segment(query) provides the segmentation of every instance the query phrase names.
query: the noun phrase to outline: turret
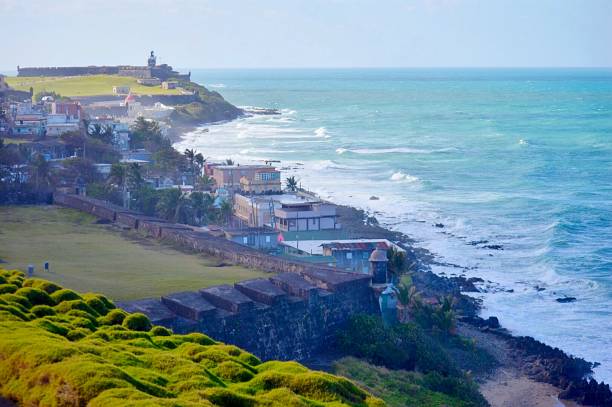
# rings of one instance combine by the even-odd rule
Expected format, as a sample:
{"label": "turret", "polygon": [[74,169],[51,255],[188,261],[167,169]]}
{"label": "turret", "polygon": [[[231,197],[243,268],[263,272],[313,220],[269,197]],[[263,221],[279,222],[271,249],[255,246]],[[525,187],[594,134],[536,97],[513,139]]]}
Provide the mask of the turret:
{"label": "turret", "polygon": [[387,283],[387,277],[388,263],[387,252],[383,245],[379,245],[371,254],[369,258],[371,272],[372,274],[372,284],[383,284]]}

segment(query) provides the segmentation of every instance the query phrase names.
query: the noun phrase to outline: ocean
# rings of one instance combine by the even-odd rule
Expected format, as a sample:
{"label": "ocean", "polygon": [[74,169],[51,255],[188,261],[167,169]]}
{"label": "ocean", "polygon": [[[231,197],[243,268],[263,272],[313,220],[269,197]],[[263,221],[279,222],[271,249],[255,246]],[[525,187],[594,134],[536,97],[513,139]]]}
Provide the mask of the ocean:
{"label": "ocean", "polygon": [[[276,116],[256,116],[211,126],[185,135],[177,148],[194,148],[212,160],[230,158],[241,163],[279,160],[284,176],[295,175],[305,187],[332,201],[366,209],[387,226],[408,234],[437,257],[434,273],[482,278],[483,317],[494,315],[515,334],[528,335],[588,360],[602,363],[595,370],[595,378],[612,384],[612,69],[357,69],[263,70],[192,70],[192,79],[218,92],[235,105],[275,108],[283,113]],[[555,300],[567,296],[578,298],[574,303],[560,303]]]}

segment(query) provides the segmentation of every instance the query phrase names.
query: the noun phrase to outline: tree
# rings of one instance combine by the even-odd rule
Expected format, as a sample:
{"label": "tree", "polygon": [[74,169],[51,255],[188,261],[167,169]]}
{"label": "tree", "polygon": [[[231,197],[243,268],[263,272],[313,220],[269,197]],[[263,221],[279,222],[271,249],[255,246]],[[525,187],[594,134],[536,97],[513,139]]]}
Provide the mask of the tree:
{"label": "tree", "polygon": [[127,171],[125,165],[116,163],[111,166],[110,176],[109,177],[109,182],[113,183],[123,189],[126,183],[127,177]]}
{"label": "tree", "polygon": [[169,220],[173,220],[175,216],[179,200],[181,196],[181,191],[177,188],[173,188],[162,191],[161,195],[156,205],[156,211],[159,216],[165,219]]}
{"label": "tree", "polygon": [[221,219],[224,224],[228,224],[233,210],[231,203],[227,200],[223,200],[219,208],[220,214]]}
{"label": "tree", "polygon": [[141,187],[144,182],[144,180],[141,174],[141,167],[136,163],[132,163],[127,167],[126,174],[126,178],[128,186],[132,190],[136,190]]}
{"label": "tree", "polygon": [[230,166],[234,165],[234,161],[230,158],[229,158],[225,160],[226,165]]}
{"label": "tree", "polygon": [[398,251],[395,247],[391,247],[387,252],[387,257],[389,260],[388,265],[388,269],[391,275],[394,276],[394,281],[398,281],[401,274],[405,271],[406,265],[406,260],[405,253]]}
{"label": "tree", "polygon": [[200,172],[203,168],[206,161],[206,160],[201,153],[197,153],[195,157],[195,160],[200,170]]}
{"label": "tree", "polygon": [[195,154],[196,156],[195,150],[191,149],[186,149],[184,153],[184,154],[187,159],[189,163],[189,167],[193,175],[194,173],[195,175],[195,164],[194,166],[195,160]]}
{"label": "tree", "polygon": [[38,189],[42,186],[48,186],[51,182],[51,169],[50,165],[43,155],[37,154],[31,162],[32,172],[33,177],[34,175],[36,189]]}
{"label": "tree", "polygon": [[288,189],[293,192],[294,192],[297,190],[298,186],[298,182],[295,177],[296,176],[291,176],[286,178],[286,183],[287,189]]}
{"label": "tree", "polygon": [[212,219],[214,214],[214,200],[210,194],[199,192],[192,192],[190,196],[192,210],[193,208],[194,223],[201,224],[207,221]]}
{"label": "tree", "polygon": [[111,126],[103,126],[96,123],[87,127],[87,132],[88,136],[101,141],[104,143],[109,144],[112,142],[114,136],[114,132]]}

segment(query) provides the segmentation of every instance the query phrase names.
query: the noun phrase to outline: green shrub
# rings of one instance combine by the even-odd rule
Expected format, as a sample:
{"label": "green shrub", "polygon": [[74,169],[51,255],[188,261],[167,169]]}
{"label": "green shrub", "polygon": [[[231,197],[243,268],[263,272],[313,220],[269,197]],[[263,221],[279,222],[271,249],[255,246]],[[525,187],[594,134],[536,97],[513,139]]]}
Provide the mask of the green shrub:
{"label": "green shrub", "polygon": [[0,305],[0,311],[5,311],[20,319],[24,321],[28,321],[30,319],[27,315],[26,313],[22,312],[19,308],[14,305]]}
{"label": "green shrub", "polygon": [[151,329],[150,333],[154,336],[170,336],[174,333],[171,330],[165,327],[161,326],[155,326]]}
{"label": "green shrub", "polygon": [[16,291],[15,294],[27,298],[32,305],[55,305],[55,303],[51,297],[44,291],[36,288],[28,287],[23,287]]}
{"label": "green shrub", "polygon": [[219,364],[214,371],[220,378],[234,382],[243,382],[251,380],[255,376],[252,372],[248,370],[242,365],[233,361],[229,360]]}
{"label": "green shrub", "polygon": [[63,301],[55,307],[57,312],[62,313],[66,313],[71,310],[80,310],[97,317],[99,314],[88,305],[82,300],[74,300],[70,301]]}
{"label": "green shrub", "polygon": [[31,287],[40,289],[48,293],[48,294],[52,294],[56,291],[60,290],[62,288],[56,284],[46,280],[31,278],[24,280],[23,287]]}
{"label": "green shrub", "polygon": [[103,317],[98,318],[98,323],[101,325],[121,325],[128,313],[120,309],[112,309],[108,314]]}
{"label": "green shrub", "polygon": [[68,289],[61,289],[56,291],[51,294],[51,298],[54,300],[56,304],[59,304],[65,301],[69,301],[80,300],[82,299],[82,297],[72,290]]}
{"label": "green shrub", "polygon": [[101,315],[106,315],[110,310],[114,308],[113,304],[105,297],[101,295],[97,294],[88,293],[83,296],[83,298],[88,305]]}
{"label": "green shrub", "polygon": [[70,330],[66,328],[47,319],[43,318],[36,321],[36,325],[45,330],[54,334],[62,336],[66,336]]}
{"label": "green shrub", "polygon": [[141,313],[135,313],[127,316],[123,321],[122,326],[130,330],[139,331],[149,331],[152,326],[150,321],[147,316]]}
{"label": "green shrub", "polygon": [[51,307],[47,305],[36,305],[38,306],[34,306],[31,310],[31,313],[35,315],[36,317],[41,318],[45,316],[49,316],[56,315],[56,314],[55,310]]}
{"label": "green shrub", "polygon": [[13,294],[2,294],[1,293],[0,298],[9,304],[17,305],[26,309],[31,309],[32,305],[29,300],[25,297]]}
{"label": "green shrub", "polygon": [[13,284],[3,283],[4,284],[0,284],[0,294],[11,293],[11,294],[16,292],[18,289],[18,287],[17,286]]}

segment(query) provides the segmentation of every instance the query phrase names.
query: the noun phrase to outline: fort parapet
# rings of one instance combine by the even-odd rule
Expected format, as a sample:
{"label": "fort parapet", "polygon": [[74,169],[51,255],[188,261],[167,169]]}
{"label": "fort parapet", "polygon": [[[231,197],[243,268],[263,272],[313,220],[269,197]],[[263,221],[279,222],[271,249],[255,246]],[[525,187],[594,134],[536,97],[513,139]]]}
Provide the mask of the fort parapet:
{"label": "fort parapet", "polygon": [[147,315],[153,323],[171,328],[177,333],[202,332],[217,340],[237,345],[264,359],[305,360],[330,344],[336,330],[353,315],[360,313],[378,313],[370,275],[342,272],[332,268],[272,256],[207,233],[194,231],[191,227],[128,211],[109,203],[82,196],[54,193],[55,203],[90,213],[104,219],[138,231],[152,238],[166,240],[190,249],[220,258],[236,264],[276,273],[271,277],[243,281],[232,285],[224,285],[170,294],[162,297],[117,303],[129,312],[141,312]]}

